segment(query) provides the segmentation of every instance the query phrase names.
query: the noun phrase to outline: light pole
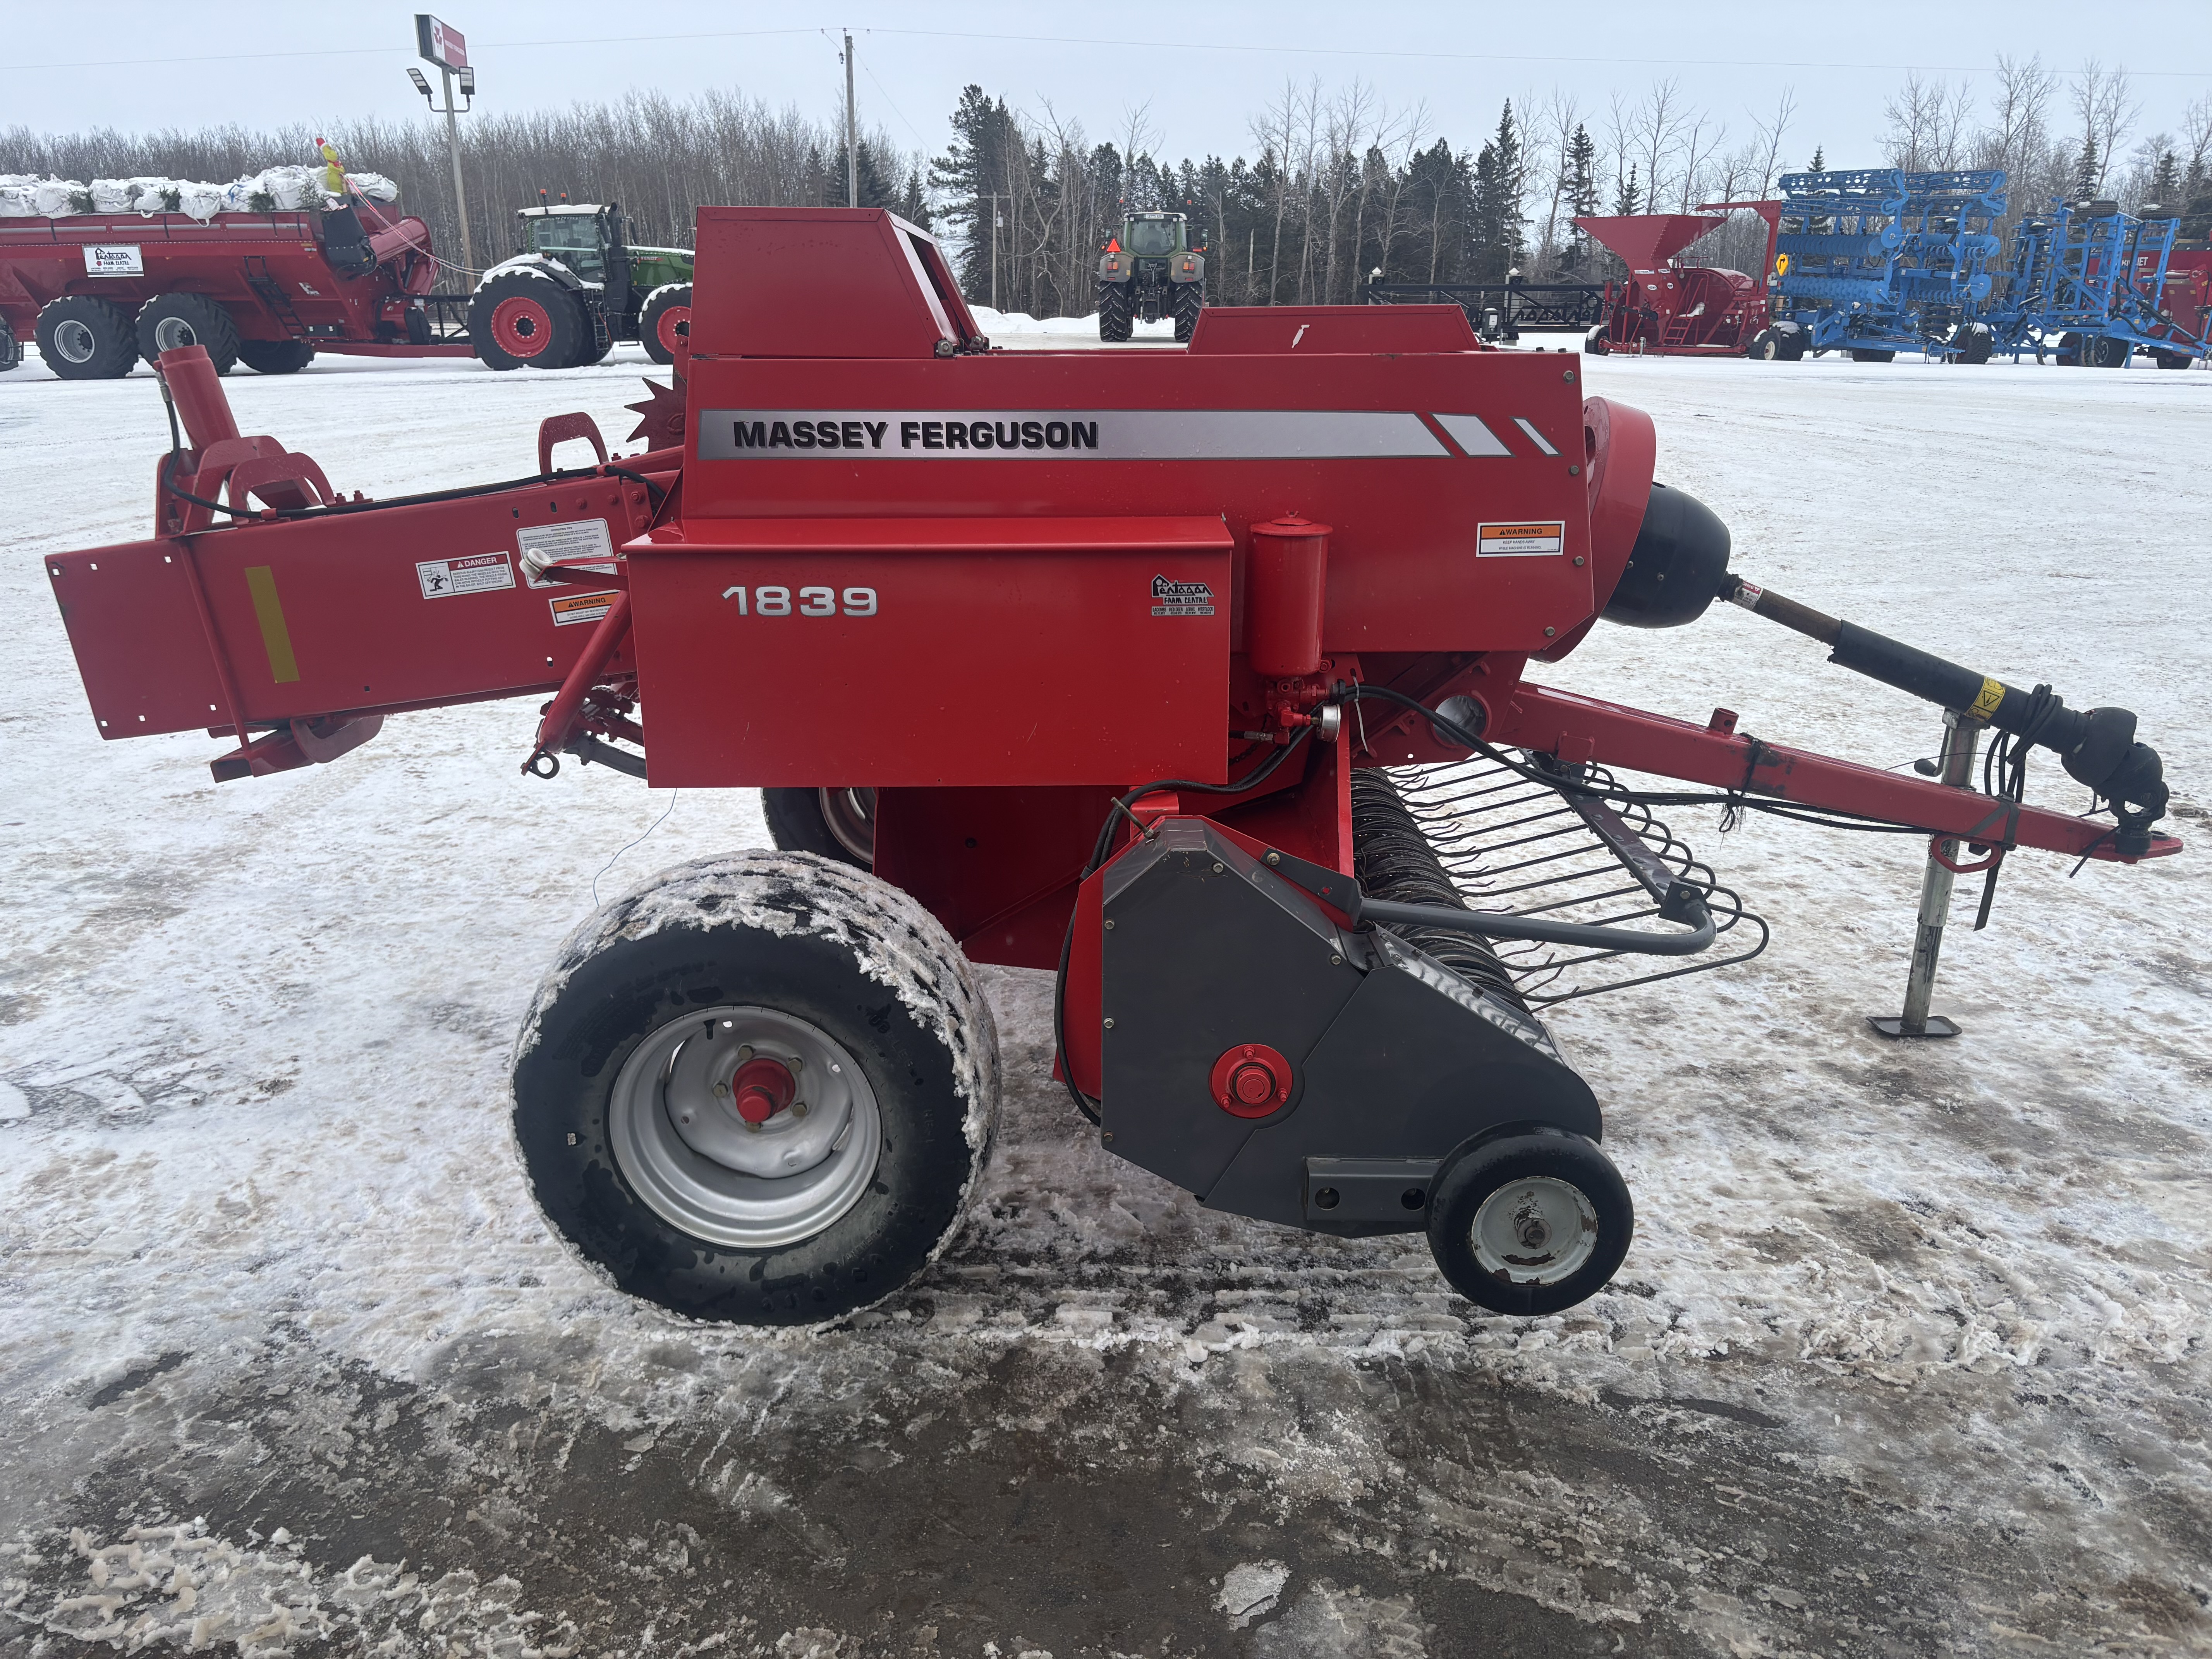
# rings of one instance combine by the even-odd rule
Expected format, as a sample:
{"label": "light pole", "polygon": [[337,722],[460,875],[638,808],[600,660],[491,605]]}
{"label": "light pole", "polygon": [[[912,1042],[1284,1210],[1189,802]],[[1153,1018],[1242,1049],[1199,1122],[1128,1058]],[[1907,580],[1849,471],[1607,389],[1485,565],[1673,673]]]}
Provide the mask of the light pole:
{"label": "light pole", "polygon": [[1011,194],[988,193],[979,199],[988,199],[992,204],[991,213],[992,216],[989,273],[990,308],[998,311],[999,232],[1000,219],[999,204],[1001,201],[1011,203]]}
{"label": "light pole", "polygon": [[[475,84],[473,70],[468,64],[464,35],[430,15],[416,15],[419,55],[441,70],[445,100],[442,109],[434,97],[430,85],[420,70],[410,65],[408,75],[434,114],[445,115],[465,270],[471,276],[477,274],[465,199],[456,117],[471,107]],[[456,105],[456,76],[461,103]]]}

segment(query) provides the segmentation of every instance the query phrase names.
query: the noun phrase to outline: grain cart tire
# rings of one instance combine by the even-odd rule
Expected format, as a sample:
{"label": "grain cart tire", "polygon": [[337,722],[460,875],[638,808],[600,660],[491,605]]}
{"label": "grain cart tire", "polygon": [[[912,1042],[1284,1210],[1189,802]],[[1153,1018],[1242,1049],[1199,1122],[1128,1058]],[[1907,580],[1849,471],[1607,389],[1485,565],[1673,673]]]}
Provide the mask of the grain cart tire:
{"label": "grain cart tire", "polygon": [[161,351],[198,344],[205,349],[217,374],[228,374],[240,358],[240,339],[234,322],[216,302],[200,294],[160,295],[144,303],[137,315],[136,330],[139,354],[149,366],[156,363]]}
{"label": "grain cart tire", "polygon": [[939,921],[908,896],[860,872],[811,855],[755,850],[677,866],[597,913],[567,939],[521,1030],[514,1075],[515,1135],[537,1201],[561,1235],[616,1287],[690,1317],[757,1325],[811,1325],[846,1316],[896,1292],[927,1267],[955,1232],[985,1163],[999,1098],[998,1040],[974,969]]}
{"label": "grain cart tire", "polygon": [[313,361],[316,349],[312,341],[306,339],[288,339],[281,341],[240,340],[238,350],[239,360],[258,374],[267,375],[282,375],[297,372]]}
{"label": "grain cart tire", "polygon": [[591,322],[577,298],[553,279],[520,271],[493,278],[478,289],[469,308],[468,331],[477,357],[496,371],[529,366],[555,369],[575,366],[581,350],[592,343]]}
{"label": "grain cart tire", "polygon": [[871,787],[765,787],[761,791],[763,815],[775,846],[781,850],[811,853],[863,869],[872,868],[876,792]]}
{"label": "grain cart tire", "polygon": [[667,284],[651,294],[640,318],[640,337],[651,360],[665,367],[675,362],[678,340],[688,338],[691,300],[691,284]]}
{"label": "grain cart tire", "polygon": [[13,330],[4,319],[0,319],[0,372],[7,372],[18,367],[23,359],[23,349]]}
{"label": "grain cart tire", "polygon": [[1130,341],[1133,334],[1133,318],[1130,293],[1125,284],[1106,283],[1099,286],[1097,318],[1101,342],[1119,343]]}
{"label": "grain cart tire", "polygon": [[47,304],[39,313],[34,334],[47,367],[60,378],[83,380],[117,378],[126,376],[139,360],[138,342],[129,318],[112,302],[88,296],[64,296]]}
{"label": "grain cart tire", "polygon": [[1883,363],[1894,361],[1897,353],[1893,349],[1851,348],[1849,354],[1853,362]]}
{"label": "grain cart tire", "polygon": [[1191,339],[1205,302],[1203,289],[1194,284],[1184,284],[1176,289],[1174,300],[1174,337],[1179,342],[1187,343]]}
{"label": "grain cart tire", "polygon": [[1534,1127],[1467,1143],[1446,1159],[1431,1195],[1428,1237],[1439,1270],[1462,1296],[1493,1312],[1528,1316],[1558,1312],[1585,1299],[1607,1284],[1624,1258],[1633,1232],[1633,1207],[1626,1184],[1611,1162],[1593,1141],[1563,1130]]}

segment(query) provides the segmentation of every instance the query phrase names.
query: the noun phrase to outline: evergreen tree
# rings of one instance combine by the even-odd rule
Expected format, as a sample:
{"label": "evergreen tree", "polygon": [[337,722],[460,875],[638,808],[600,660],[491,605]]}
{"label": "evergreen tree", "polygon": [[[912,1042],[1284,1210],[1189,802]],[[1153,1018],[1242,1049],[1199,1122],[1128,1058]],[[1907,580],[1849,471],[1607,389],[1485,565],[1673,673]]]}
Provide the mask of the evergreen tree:
{"label": "evergreen tree", "polygon": [[1003,100],[993,100],[979,85],[966,86],[950,122],[956,137],[947,152],[931,164],[930,182],[943,194],[943,216],[963,241],[957,267],[964,293],[980,298],[992,291],[990,258],[993,196],[1006,193],[1010,160],[1018,160],[1018,140],[1012,115]]}
{"label": "evergreen tree", "polygon": [[2081,199],[2088,199],[2094,195],[2100,174],[2095,137],[2094,132],[2085,133],[2082,149],[2077,162],[2074,183],[2076,197]]}
{"label": "evergreen tree", "polygon": [[1817,173],[1826,171],[1824,149],[1817,144],[1808,170]]}
{"label": "evergreen tree", "polygon": [[[1594,216],[1600,210],[1595,172],[1596,152],[1595,143],[1579,123],[1567,145],[1566,158],[1568,174],[1565,191],[1571,219]],[[1569,260],[1578,266],[1587,260],[1589,252],[1588,234],[1577,226],[1571,228],[1569,239]]]}
{"label": "evergreen tree", "polygon": [[1619,182],[1613,213],[1618,216],[1634,215],[1639,211],[1641,194],[1637,166],[1632,162],[1626,178]]}
{"label": "evergreen tree", "polygon": [[2178,206],[2176,197],[2179,187],[2179,159],[2172,149],[2160,150],[2149,183],[2147,201],[2167,207]]}
{"label": "evergreen tree", "polygon": [[1526,165],[1522,148],[1510,100],[1505,103],[1498,130],[1479,154],[1475,166],[1474,215],[1475,274],[1478,281],[1500,281],[1524,258]]}

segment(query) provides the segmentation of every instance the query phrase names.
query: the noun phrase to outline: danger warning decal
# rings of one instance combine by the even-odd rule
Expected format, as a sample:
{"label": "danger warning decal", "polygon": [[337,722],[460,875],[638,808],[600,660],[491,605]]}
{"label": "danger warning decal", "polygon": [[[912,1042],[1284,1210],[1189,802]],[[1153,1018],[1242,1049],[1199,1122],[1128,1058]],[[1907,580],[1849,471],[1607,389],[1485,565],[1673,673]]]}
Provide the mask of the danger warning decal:
{"label": "danger warning decal", "polygon": [[1478,526],[1477,556],[1521,556],[1559,555],[1564,550],[1565,522],[1552,522],[1483,523]]}
{"label": "danger warning decal", "polygon": [[459,559],[417,562],[416,567],[424,599],[513,588],[515,585],[509,555],[501,552]]}

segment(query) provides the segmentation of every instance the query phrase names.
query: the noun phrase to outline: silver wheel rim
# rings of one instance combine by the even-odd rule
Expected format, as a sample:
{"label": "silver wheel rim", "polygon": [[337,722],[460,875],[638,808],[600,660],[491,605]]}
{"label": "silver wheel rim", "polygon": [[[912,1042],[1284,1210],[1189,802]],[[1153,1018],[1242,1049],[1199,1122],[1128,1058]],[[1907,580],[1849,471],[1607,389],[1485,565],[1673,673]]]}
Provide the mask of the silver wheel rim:
{"label": "silver wheel rim", "polygon": [[[739,1249],[763,1249],[796,1243],[824,1231],[853,1208],[874,1177],[882,1143],[880,1113],[868,1081],[849,1050],[813,1024],[776,1009],[731,1005],[702,1011],[659,1027],[638,1045],[617,1076],[610,1101],[609,1136],[617,1164],[633,1190],[664,1221],[692,1237]],[[729,1084],[740,1066],[757,1057],[781,1061],[791,1072],[797,1089],[791,1104],[757,1127],[746,1125],[732,1104]]]}
{"label": "silver wheel rim", "polygon": [[88,325],[79,320],[69,319],[62,322],[54,329],[53,340],[57,353],[71,363],[82,363],[90,360],[94,354],[97,343]]}
{"label": "silver wheel rim", "polygon": [[1553,1285],[1570,1279],[1592,1258],[1598,1243],[1599,1222],[1595,1206],[1579,1187],[1553,1176],[1529,1176],[1508,1182],[1491,1194],[1478,1209],[1469,1231],[1478,1265],[1485,1274],[1517,1285]]}
{"label": "silver wheel rim", "polygon": [[185,318],[172,315],[158,319],[153,331],[158,349],[163,351],[183,349],[198,343],[197,337],[190,323]]}
{"label": "silver wheel rim", "polygon": [[823,787],[819,791],[823,819],[832,836],[847,852],[865,863],[872,866],[875,792],[872,787]]}

